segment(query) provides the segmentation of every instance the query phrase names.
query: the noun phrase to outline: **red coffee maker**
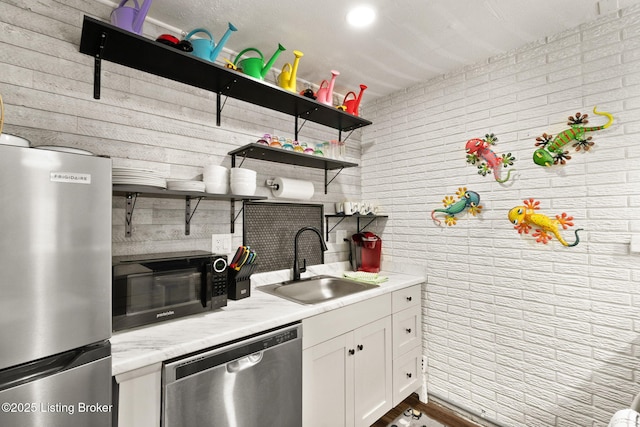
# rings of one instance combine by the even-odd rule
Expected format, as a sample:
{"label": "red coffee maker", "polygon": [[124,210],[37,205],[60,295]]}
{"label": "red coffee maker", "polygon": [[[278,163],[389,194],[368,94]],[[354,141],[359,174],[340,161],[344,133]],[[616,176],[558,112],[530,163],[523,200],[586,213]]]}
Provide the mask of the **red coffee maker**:
{"label": "red coffee maker", "polygon": [[381,249],[382,242],[380,237],[370,232],[364,232],[352,235],[351,244],[351,263],[354,271],[360,271],[376,273],[380,271]]}

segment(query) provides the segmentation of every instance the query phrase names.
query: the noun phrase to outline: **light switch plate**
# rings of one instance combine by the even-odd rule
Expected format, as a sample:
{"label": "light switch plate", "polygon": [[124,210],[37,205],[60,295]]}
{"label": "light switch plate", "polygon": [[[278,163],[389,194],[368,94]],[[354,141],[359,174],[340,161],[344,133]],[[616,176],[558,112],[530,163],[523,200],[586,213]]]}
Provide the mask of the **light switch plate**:
{"label": "light switch plate", "polygon": [[630,248],[630,252],[635,254],[640,253],[640,234],[633,234],[631,235]]}
{"label": "light switch plate", "polygon": [[212,248],[211,252],[218,254],[225,254],[231,252],[231,234],[212,234]]}

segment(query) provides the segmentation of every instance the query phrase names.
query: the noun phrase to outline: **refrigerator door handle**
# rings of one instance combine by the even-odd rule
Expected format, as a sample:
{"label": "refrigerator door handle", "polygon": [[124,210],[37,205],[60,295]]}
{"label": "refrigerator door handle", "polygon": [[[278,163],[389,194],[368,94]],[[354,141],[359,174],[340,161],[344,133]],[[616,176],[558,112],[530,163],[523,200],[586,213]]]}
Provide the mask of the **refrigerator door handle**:
{"label": "refrigerator door handle", "polygon": [[0,391],[24,384],[82,365],[101,358],[110,356],[111,352],[110,343],[107,341],[101,343],[79,348],[45,358],[30,362],[0,371]]}

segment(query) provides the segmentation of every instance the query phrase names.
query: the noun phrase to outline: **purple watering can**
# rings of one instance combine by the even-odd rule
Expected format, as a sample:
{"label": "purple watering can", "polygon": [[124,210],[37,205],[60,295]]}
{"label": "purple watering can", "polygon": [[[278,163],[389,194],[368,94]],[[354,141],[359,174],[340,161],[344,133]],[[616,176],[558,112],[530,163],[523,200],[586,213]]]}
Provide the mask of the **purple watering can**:
{"label": "purple watering can", "polygon": [[125,30],[138,34],[142,34],[142,27],[148,11],[151,6],[152,0],[144,0],[142,7],[140,7],[137,0],[133,0],[135,8],[123,6],[128,0],[122,0],[117,8],[112,11],[110,20],[113,25]]}

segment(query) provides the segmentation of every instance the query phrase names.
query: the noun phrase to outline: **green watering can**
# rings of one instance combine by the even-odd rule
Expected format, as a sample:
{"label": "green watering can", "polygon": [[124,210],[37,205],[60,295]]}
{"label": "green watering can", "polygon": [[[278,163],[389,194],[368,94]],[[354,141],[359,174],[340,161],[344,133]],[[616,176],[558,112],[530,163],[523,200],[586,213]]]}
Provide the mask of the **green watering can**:
{"label": "green watering can", "polygon": [[[280,54],[285,49],[280,43],[277,49],[266,65],[264,63],[264,56],[257,48],[247,48],[241,51],[234,60],[233,64],[243,71],[246,74],[261,80],[263,80],[269,70]],[[239,63],[238,61],[245,53],[251,51],[256,52],[260,57],[243,58]]]}

